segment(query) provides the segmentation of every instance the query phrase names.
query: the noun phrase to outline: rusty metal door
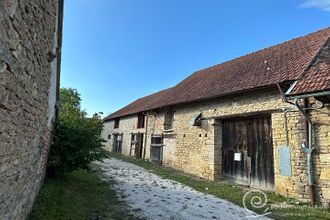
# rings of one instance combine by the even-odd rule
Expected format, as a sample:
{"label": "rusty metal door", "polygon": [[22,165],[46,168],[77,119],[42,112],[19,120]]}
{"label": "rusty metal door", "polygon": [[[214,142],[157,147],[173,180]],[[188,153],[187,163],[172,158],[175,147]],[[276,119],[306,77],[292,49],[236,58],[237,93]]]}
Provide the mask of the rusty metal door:
{"label": "rusty metal door", "polygon": [[271,120],[270,116],[254,116],[256,117],[236,118],[223,120],[223,137],[222,164],[223,176],[232,181],[242,184],[246,184],[260,188],[273,189],[274,183],[274,164],[272,138]]}

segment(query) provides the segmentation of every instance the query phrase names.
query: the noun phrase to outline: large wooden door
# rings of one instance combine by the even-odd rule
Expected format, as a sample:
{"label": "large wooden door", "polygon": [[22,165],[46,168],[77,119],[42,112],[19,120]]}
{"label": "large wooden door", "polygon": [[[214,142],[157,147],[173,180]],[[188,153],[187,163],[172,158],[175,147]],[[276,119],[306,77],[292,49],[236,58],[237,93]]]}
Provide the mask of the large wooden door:
{"label": "large wooden door", "polygon": [[223,136],[222,159],[222,164],[223,176],[228,179],[242,184],[246,184],[260,188],[268,189],[272,189],[274,185],[274,165],[273,152],[272,137],[271,120],[270,116],[256,116],[254,117],[227,119],[223,121]]}

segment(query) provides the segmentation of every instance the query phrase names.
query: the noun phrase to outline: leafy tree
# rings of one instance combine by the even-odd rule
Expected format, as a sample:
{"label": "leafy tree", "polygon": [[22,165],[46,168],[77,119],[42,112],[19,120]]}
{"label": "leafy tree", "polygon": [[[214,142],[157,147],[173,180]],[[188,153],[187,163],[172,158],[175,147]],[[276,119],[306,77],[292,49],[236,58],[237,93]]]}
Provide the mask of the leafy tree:
{"label": "leafy tree", "polygon": [[69,172],[80,169],[88,170],[91,162],[96,160],[100,160],[106,156],[102,148],[104,140],[100,139],[100,133],[102,129],[102,122],[100,116],[96,114],[89,118],[86,112],[81,110],[80,104],[81,100],[80,94],[74,89],[68,88],[61,88],[60,93],[60,99],[59,114],[57,121],[53,143],[51,147],[47,167],[48,175],[53,176],[60,173]]}

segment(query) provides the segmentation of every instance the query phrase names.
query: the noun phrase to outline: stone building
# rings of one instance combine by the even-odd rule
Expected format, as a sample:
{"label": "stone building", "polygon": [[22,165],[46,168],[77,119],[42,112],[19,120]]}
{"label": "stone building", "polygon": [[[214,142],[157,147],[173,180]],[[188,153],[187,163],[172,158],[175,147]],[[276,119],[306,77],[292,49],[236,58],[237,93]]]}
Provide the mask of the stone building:
{"label": "stone building", "polygon": [[63,7],[63,0],[0,0],[0,7],[0,216],[0,220],[15,219],[25,219],[31,209],[36,196],[43,182],[47,157],[51,139],[54,121],[56,116],[56,105],[58,96],[61,50],[61,42]]}
{"label": "stone building", "polygon": [[330,27],[283,43],[196,72],[173,87],[139,99],[105,118],[102,136],[106,141],[105,149],[114,151],[163,164],[210,180],[227,180],[257,188],[274,191],[285,196],[295,197],[305,201],[321,202],[326,204],[330,202],[330,53],[329,45]]}

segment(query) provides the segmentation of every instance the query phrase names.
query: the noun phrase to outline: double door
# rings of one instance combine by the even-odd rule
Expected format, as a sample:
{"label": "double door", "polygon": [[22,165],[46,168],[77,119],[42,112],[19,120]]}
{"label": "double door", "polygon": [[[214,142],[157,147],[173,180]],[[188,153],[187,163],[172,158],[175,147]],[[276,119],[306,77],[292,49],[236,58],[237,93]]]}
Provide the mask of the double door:
{"label": "double door", "polygon": [[256,117],[237,118],[224,120],[223,123],[222,136],[223,140],[222,153],[222,172],[224,177],[237,183],[249,185],[259,188],[268,189],[273,189],[274,185],[274,165],[272,137],[271,118],[270,116],[254,116]]}

